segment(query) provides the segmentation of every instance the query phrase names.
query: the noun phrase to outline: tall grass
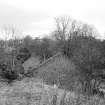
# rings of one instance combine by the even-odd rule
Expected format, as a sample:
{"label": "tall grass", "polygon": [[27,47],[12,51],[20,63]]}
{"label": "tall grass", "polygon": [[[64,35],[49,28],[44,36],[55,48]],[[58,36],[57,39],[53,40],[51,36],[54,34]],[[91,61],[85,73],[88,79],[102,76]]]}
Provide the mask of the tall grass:
{"label": "tall grass", "polygon": [[92,97],[84,96],[84,95],[69,91],[57,88],[55,88],[52,86],[44,84],[42,80],[35,79],[31,78],[26,78],[21,81],[16,81],[10,85],[6,84],[4,84],[0,85],[0,105],[37,105],[35,104],[40,105],[105,105],[105,100],[97,96]]}

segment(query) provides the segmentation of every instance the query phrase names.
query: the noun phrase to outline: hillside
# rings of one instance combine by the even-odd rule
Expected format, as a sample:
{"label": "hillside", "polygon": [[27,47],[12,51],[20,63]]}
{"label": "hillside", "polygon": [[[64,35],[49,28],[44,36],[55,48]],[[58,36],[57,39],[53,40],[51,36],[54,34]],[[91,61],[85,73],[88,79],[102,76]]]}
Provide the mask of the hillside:
{"label": "hillside", "polygon": [[35,69],[34,68],[32,72],[34,76],[34,77],[38,78],[43,79],[44,83],[45,81],[46,83],[51,85],[54,84],[58,85],[58,87],[66,89],[70,89],[75,88],[75,85],[77,85],[78,79],[79,78],[78,75],[79,77],[75,64],[73,62],[66,57],[60,53],[58,53],[58,54],[50,58],[46,61],[44,62],[36,68]]}

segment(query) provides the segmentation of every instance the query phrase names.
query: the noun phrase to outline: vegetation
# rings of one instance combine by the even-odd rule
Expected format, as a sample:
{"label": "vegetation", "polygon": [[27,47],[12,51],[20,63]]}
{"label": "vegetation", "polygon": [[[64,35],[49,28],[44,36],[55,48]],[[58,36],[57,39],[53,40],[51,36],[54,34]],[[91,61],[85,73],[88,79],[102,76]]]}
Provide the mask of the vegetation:
{"label": "vegetation", "polygon": [[[32,56],[34,55],[40,58],[41,63],[45,62],[48,59],[58,53],[62,53],[62,57],[60,59],[56,59],[52,62],[47,65],[49,66],[45,66],[37,69],[38,73],[33,76],[43,79],[43,81],[50,85],[55,84],[59,85],[60,88],[73,91],[80,92],[87,95],[92,97],[93,95],[98,94],[102,96],[103,92],[104,91],[100,92],[99,87],[100,83],[104,81],[105,79],[105,40],[101,40],[96,38],[98,34],[97,30],[92,26],[84,23],[79,22],[70,18],[71,17],[57,17],[59,18],[55,18],[56,28],[51,34],[50,37],[38,38],[32,38],[32,37],[28,35],[24,38],[20,40],[16,37],[15,36],[15,28],[10,28],[9,34],[7,28],[5,30],[5,34],[8,33],[7,35],[12,35],[12,39],[7,39],[7,36],[6,38],[5,40],[0,40],[0,76],[1,80],[4,79],[10,83],[14,81],[12,80],[17,80],[22,77],[25,76],[24,71],[23,65],[22,64]],[[56,104],[56,101],[52,103]],[[34,74],[34,72],[31,73]],[[79,101],[81,100],[80,98]]]}
{"label": "vegetation", "polygon": [[16,81],[14,82],[10,85],[4,84],[0,84],[1,88],[0,89],[0,104],[3,105],[15,105],[19,104],[26,105],[38,104],[38,105],[42,104],[53,105],[103,105],[105,104],[105,100],[96,96],[92,97],[83,96],[82,94],[78,94],[74,92],[62,90],[60,89],[56,89],[52,86],[46,85],[41,82],[41,80],[36,80],[33,78],[26,78],[21,81]]}

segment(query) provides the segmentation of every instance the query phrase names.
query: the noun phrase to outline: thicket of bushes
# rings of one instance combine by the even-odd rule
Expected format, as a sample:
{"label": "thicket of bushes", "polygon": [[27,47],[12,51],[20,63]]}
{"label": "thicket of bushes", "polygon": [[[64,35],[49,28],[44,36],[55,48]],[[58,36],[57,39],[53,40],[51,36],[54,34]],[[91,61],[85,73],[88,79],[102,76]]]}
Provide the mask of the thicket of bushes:
{"label": "thicket of bushes", "polygon": [[[69,59],[73,59],[72,60],[78,68],[79,73],[80,77],[80,80],[82,84],[84,87],[84,91],[90,93],[88,92],[93,92],[93,91],[96,87],[91,86],[91,82],[94,78],[95,81],[97,78],[105,79],[105,73],[104,75],[105,67],[105,52],[104,54],[105,49],[104,46],[105,46],[102,41],[98,40],[93,37],[85,36],[77,36],[76,38],[74,37],[71,39],[70,39],[66,42],[64,46],[63,52]],[[94,83],[93,85],[95,85]]]}
{"label": "thicket of bushes", "polygon": [[31,55],[29,51],[28,52],[27,48],[18,48],[20,49],[15,49],[15,52],[17,53],[15,53],[12,51],[8,53],[7,52],[5,53],[4,51],[4,56],[2,58],[0,62],[0,78],[3,79],[9,83],[13,82],[12,81],[20,78],[21,75],[21,78],[24,74],[24,69],[22,65],[22,63],[24,63]]}

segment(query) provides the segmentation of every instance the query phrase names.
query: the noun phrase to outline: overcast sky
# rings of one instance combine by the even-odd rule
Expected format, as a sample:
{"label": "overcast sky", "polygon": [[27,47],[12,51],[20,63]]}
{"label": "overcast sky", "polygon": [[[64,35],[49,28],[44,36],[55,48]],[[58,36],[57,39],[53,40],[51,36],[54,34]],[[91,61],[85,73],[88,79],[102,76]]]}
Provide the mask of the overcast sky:
{"label": "overcast sky", "polygon": [[18,28],[21,29],[24,34],[29,34],[33,36],[40,36],[44,35],[49,34],[49,32],[53,31],[54,27],[54,17],[63,15],[67,15],[77,20],[80,20],[89,24],[91,24],[95,26],[98,30],[101,35],[101,36],[99,37],[104,38],[105,28],[105,5],[104,0],[0,0],[0,28],[1,28],[8,25],[14,25]]}

